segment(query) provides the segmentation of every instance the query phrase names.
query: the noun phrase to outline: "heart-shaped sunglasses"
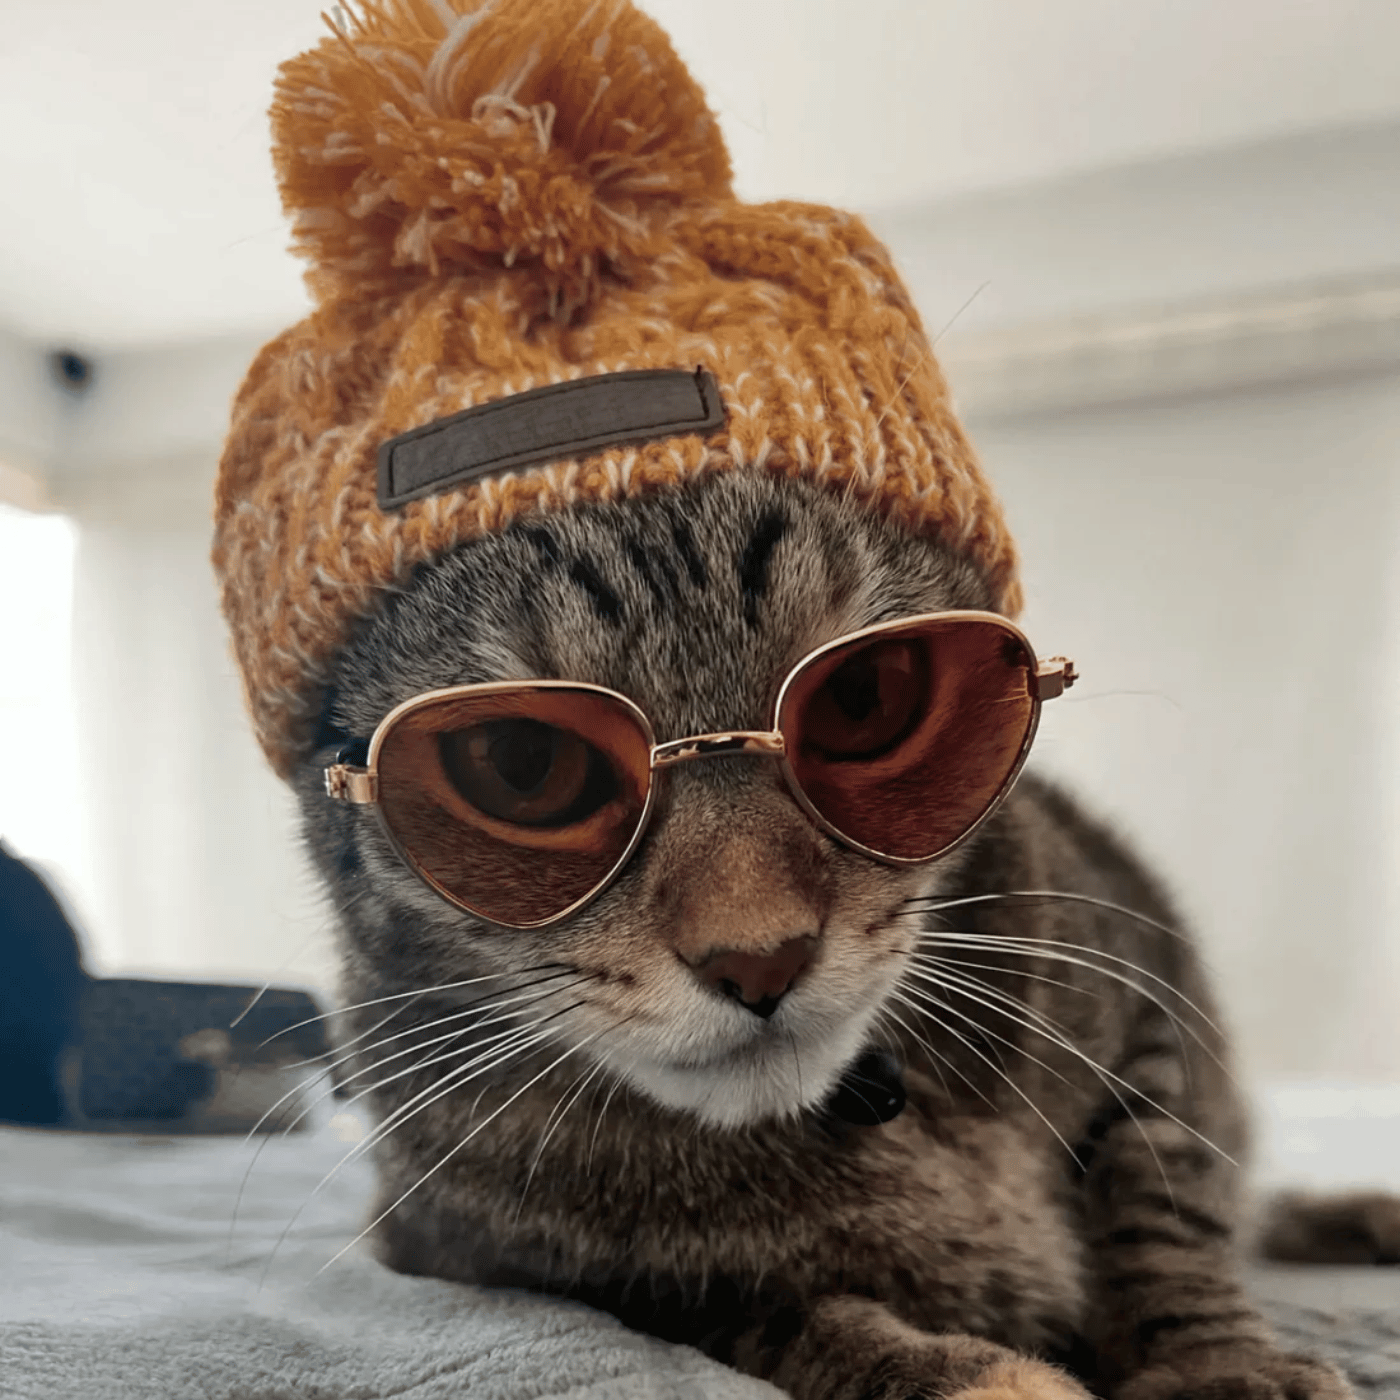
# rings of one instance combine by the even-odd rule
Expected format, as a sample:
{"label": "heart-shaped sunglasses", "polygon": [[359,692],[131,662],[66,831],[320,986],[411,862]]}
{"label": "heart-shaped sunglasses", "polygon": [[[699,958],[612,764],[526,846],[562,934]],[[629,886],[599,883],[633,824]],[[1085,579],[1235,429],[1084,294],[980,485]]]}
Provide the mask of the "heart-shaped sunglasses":
{"label": "heart-shaped sunglasses", "polygon": [[790,670],[776,693],[770,730],[701,734],[657,744],[647,715],[628,697],[601,686],[543,679],[464,685],[420,694],[389,711],[371,737],[364,766],[338,761],[324,770],[331,797],[375,806],[388,838],[405,863],[448,902],[499,925],[525,930],[561,921],[601,893],[636,850],[653,811],[658,770],[716,756],[749,755],[776,762],[795,801],[819,828],[866,856],[894,865],[925,863],[949,851],[980,827],[1008,792],[1030,749],[1043,701],[1058,695],[1077,679],[1073,663],[1061,656],[1039,664],[1025,635],[999,615],[962,610],[909,617],[862,629],[814,650]]}

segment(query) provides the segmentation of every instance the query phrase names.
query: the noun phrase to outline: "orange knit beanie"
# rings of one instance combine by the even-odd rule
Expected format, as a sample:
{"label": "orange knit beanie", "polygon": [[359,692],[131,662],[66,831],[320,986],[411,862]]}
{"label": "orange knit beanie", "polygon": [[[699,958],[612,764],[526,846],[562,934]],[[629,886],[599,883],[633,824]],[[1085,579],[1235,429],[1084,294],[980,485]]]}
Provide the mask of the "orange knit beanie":
{"label": "orange knit beanie", "polygon": [[[331,667],[351,628],[419,564],[527,514],[662,490],[693,478],[735,470],[801,478],[865,503],[964,552],[982,568],[1000,610],[1013,616],[1021,604],[1013,541],[955,415],[917,314],[883,247],[855,216],[803,203],[742,204],[732,196],[727,150],[701,92],[656,24],[625,0],[362,0],[360,13],[280,70],[272,112],[276,171],[317,309],[262,350],[237,396],[217,486],[214,563],[258,739],[283,777],[308,753]],[[596,446],[577,436],[563,460],[536,453],[448,479],[444,489],[384,493],[380,444],[474,406],[507,403],[530,389],[639,370],[686,371],[723,402],[689,430]]]}

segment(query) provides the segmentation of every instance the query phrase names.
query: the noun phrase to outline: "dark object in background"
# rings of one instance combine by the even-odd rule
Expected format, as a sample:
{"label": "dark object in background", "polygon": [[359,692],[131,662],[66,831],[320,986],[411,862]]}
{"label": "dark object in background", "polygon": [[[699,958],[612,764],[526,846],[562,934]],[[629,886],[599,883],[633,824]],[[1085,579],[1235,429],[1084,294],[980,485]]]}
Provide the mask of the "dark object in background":
{"label": "dark object in background", "polygon": [[62,388],[70,393],[81,394],[91,387],[94,375],[94,364],[89,358],[71,349],[57,349],[50,354],[50,363],[55,379]]}
{"label": "dark object in background", "polygon": [[58,1072],[60,1055],[73,1034],[81,994],[89,979],[83,968],[79,939],[58,901],[42,878],[0,842],[0,1120],[24,1124],[56,1124],[66,1117]]}
{"label": "dark object in background", "polygon": [[327,1055],[328,1039],[319,1007],[308,993],[290,989],[247,986],[115,978],[91,981],[82,996],[76,1036],[63,1066],[69,1126],[90,1130],[183,1133],[248,1132],[272,1109],[262,1129],[270,1132],[289,1128],[305,1104],[297,1085],[315,1073],[306,1063]]}
{"label": "dark object in background", "polygon": [[1345,1265],[1400,1265],[1400,1219],[1393,1192],[1361,1190],[1340,1195],[1310,1192],[1286,1192],[1272,1199],[1265,1214],[1259,1244],[1264,1258],[1287,1263]]}
{"label": "dark object in background", "polygon": [[79,938],[53,892],[37,873],[0,843],[0,1122],[93,1130],[180,1133],[250,1131],[285,1094],[285,1102],[263,1125],[268,1132],[288,1127],[303,1107],[301,1064],[327,1055],[328,1039],[319,1007],[308,993],[291,989],[130,979],[93,979],[84,971]]}

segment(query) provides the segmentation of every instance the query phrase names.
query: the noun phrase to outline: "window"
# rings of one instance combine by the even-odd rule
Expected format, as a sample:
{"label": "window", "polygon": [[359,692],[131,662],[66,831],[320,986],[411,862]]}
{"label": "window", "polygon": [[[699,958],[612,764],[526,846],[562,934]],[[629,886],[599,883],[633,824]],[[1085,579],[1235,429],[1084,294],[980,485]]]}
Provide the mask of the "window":
{"label": "window", "polygon": [[37,514],[0,504],[0,737],[0,838],[17,854],[42,866],[68,902],[81,903],[88,873],[86,823],[81,810],[71,667],[73,586],[76,532],[70,520],[58,514]]}

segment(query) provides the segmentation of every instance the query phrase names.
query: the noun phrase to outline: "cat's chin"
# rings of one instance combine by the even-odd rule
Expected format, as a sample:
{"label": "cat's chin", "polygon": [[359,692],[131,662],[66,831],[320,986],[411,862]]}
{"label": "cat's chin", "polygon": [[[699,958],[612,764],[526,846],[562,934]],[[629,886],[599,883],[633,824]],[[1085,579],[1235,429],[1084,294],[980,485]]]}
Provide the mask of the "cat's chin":
{"label": "cat's chin", "polygon": [[629,1082],[665,1108],[693,1115],[702,1125],[726,1131],[791,1118],[822,1103],[831,1094],[844,1070],[865,1048],[871,1016],[854,1018],[833,1034],[819,1036],[778,1032],[697,1065],[644,1059],[631,1062],[624,1071]]}

